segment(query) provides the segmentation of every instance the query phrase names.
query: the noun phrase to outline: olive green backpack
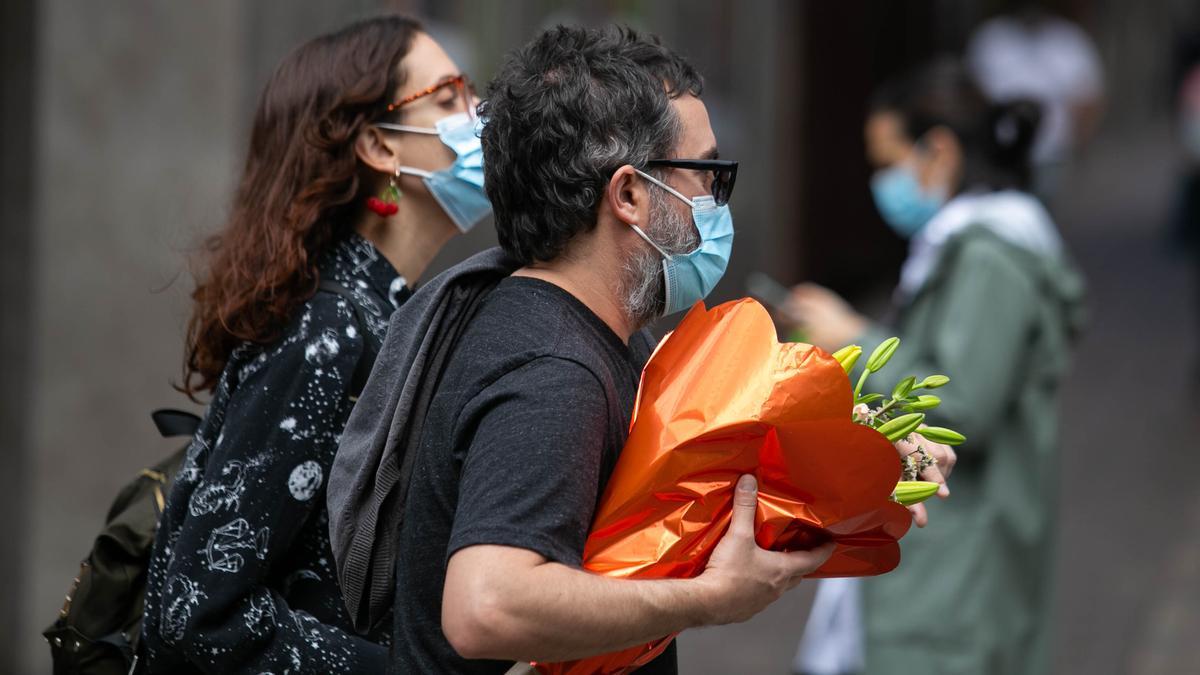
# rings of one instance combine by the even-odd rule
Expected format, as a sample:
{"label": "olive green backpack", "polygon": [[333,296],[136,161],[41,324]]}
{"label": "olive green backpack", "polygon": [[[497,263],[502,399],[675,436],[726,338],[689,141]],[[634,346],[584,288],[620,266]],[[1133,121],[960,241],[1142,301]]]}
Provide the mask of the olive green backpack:
{"label": "olive green backpack", "polygon": [[[50,645],[54,675],[94,674],[99,675],[123,675],[136,671],[147,571],[158,522],[173,478],[184,460],[186,445],[157,464],[144,470],[117,495],[107,514],[104,527],[94,541],[93,548],[83,561],[56,620],[43,634]],[[193,436],[201,418],[182,411],[160,410],[153,413],[154,422],[164,437]]]}
{"label": "olive green backpack", "polygon": [[[158,523],[174,478],[185,458],[186,445],[156,465],[142,470],[134,480],[123,488],[110,507],[102,529],[66,595],[64,603],[55,622],[43,632],[51,650],[54,675],[124,675],[138,672],[138,660],[147,573]],[[162,408],[151,415],[160,433],[166,438],[193,437],[202,419],[188,412]],[[371,372],[378,346],[370,342],[360,357],[351,380],[352,401],[361,392]],[[331,280],[320,280],[319,289],[342,296],[349,302],[360,333],[366,334],[366,324],[362,309],[345,287]]]}
{"label": "olive green backpack", "polygon": [[[55,622],[43,632],[51,650],[54,675],[126,675],[138,672],[138,658],[147,574],[157,527],[173,479],[185,459],[186,445],[156,465],[142,470],[134,480],[123,488],[110,507],[102,529],[66,595],[64,603]],[[160,433],[166,438],[194,436],[202,419],[184,411],[162,409],[151,414]],[[351,381],[352,400],[361,392],[371,372],[378,346],[370,343],[357,363]],[[332,280],[320,280],[319,289],[345,297],[351,306],[355,323],[365,335],[366,325],[362,309],[347,289]]]}

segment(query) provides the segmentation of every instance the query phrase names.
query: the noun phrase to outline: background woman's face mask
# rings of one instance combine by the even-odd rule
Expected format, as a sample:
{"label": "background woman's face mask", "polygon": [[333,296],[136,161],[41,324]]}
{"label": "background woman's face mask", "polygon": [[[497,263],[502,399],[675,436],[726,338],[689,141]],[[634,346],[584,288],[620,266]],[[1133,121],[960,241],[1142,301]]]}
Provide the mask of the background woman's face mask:
{"label": "background woman's face mask", "polygon": [[948,199],[943,191],[927,191],[921,186],[914,169],[910,163],[904,162],[876,171],[871,180],[871,191],[878,210],[888,225],[902,237],[910,238],[919,232],[924,226],[941,208]]}
{"label": "background woman's face mask", "polygon": [[408,166],[398,167],[399,173],[421,177],[431,193],[461,232],[466,233],[490,214],[492,208],[484,190],[483,156],[479,134],[484,121],[465,112],[454,114],[439,120],[434,128],[385,123],[376,123],[378,127],[392,130],[433,135],[437,135],[445,145],[455,152],[456,158],[449,167],[432,172]]}

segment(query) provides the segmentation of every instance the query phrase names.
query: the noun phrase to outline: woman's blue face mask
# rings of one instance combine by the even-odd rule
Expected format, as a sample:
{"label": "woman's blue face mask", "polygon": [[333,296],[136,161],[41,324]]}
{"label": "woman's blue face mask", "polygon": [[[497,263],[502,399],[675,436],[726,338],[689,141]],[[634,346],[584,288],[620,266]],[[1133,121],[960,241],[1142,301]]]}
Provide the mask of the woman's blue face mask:
{"label": "woman's blue face mask", "polygon": [[901,162],[874,172],[871,181],[871,191],[878,210],[885,221],[897,234],[907,239],[915,236],[948,200],[944,190],[927,190],[922,187],[911,162]]}
{"label": "woman's blue face mask", "polygon": [[399,166],[397,172],[422,178],[429,190],[461,232],[466,233],[491,213],[492,208],[484,190],[483,159],[480,136],[484,121],[465,112],[451,115],[439,120],[434,128],[377,122],[378,127],[399,131],[440,136],[441,142],[455,152],[455,161],[448,167],[434,172],[407,166]]}

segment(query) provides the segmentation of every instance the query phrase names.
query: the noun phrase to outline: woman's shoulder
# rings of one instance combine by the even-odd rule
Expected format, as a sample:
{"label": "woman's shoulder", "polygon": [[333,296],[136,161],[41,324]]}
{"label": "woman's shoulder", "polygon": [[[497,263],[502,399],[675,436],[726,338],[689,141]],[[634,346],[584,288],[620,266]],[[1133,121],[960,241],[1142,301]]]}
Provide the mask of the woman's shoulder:
{"label": "woman's shoulder", "polygon": [[1003,274],[1010,274],[1017,277],[1026,277],[1045,264],[1040,260],[1042,256],[1005,239],[984,225],[973,225],[966,228],[947,243],[942,258],[942,265],[949,271],[957,270],[962,273],[970,273],[972,269],[984,268]]}
{"label": "woman's shoulder", "polygon": [[243,343],[235,352],[228,365],[236,369],[238,383],[242,383],[266,371],[280,370],[300,374],[307,370],[342,366],[352,369],[364,347],[364,336],[348,300],[336,293],[320,290],[300,306],[280,337],[272,343],[265,345]]}
{"label": "woman's shoulder", "polygon": [[991,292],[1021,295],[1035,293],[1039,273],[1033,264],[1032,254],[1004,240],[984,226],[969,226],[945,242],[934,261],[928,278],[910,300],[910,304],[940,303],[945,297],[962,289],[987,288]]}

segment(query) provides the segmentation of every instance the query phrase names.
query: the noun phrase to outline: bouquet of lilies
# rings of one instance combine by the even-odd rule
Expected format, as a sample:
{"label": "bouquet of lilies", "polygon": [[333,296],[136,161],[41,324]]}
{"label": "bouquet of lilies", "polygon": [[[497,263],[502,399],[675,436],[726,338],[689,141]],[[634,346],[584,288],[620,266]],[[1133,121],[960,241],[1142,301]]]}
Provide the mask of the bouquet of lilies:
{"label": "bouquet of lilies", "polygon": [[[753,473],[759,484],[755,539],[760,547],[775,550],[809,549],[832,540],[836,551],[811,577],[871,576],[888,572],[900,562],[899,542],[913,522],[906,507],[935,493],[939,485],[915,480],[925,466],[920,459],[901,460],[893,443],[917,430],[929,440],[957,444],[963,437],[947,429],[922,426],[925,412],[940,402],[924,392],[948,383],[944,376],[902,379],[889,396],[862,393],[869,376],[884,367],[900,343],[892,337],[872,353],[853,390],[848,375],[863,351],[852,345],[832,355],[809,344],[778,341],[770,314],[757,302],[746,298],[707,309],[699,302],[660,344],[644,368],[628,439],[601,499],[583,555],[583,568],[601,575],[633,579],[688,578],[700,574],[729,525],[735,484],[742,474]],[[555,675],[586,675],[629,672],[659,655],[674,636],[617,652],[570,662],[534,664],[539,672]]]}
{"label": "bouquet of lilies", "polygon": [[[883,342],[871,353],[853,390],[854,404],[851,415],[854,422],[873,428],[894,443],[919,430],[921,436],[931,441],[948,445],[960,445],[966,438],[954,430],[942,427],[923,426],[926,411],[936,408],[942,402],[938,396],[920,392],[940,388],[950,382],[946,375],[930,375],[919,381],[912,375],[897,382],[889,397],[878,393],[862,393],[869,376],[881,370],[889,361],[900,345],[899,337],[891,337]],[[917,504],[932,496],[938,489],[938,483],[916,480],[922,471],[935,461],[929,455],[917,452],[906,457],[903,462],[901,478],[892,495],[893,500],[906,506]],[[859,345],[849,345],[832,354],[847,374],[851,373],[863,352]]]}

